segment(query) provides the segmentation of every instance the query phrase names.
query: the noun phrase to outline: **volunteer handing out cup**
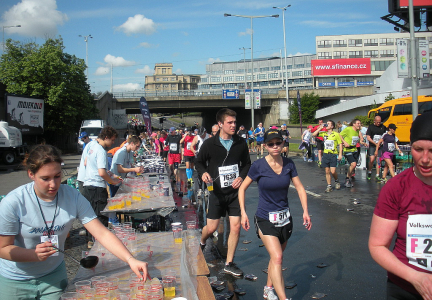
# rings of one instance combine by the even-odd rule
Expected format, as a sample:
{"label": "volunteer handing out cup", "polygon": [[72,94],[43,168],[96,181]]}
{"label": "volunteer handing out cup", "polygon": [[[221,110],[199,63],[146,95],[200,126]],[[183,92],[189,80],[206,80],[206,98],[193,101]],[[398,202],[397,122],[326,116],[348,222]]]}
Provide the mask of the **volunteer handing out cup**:
{"label": "volunteer handing out cup", "polygon": [[9,193],[0,203],[0,286],[0,299],[16,299],[18,294],[27,299],[59,299],[67,284],[67,274],[63,254],[58,252],[54,247],[63,250],[65,241],[74,220],[78,219],[91,234],[106,248],[116,256],[128,264],[134,272],[142,281],[149,277],[146,263],[135,259],[119,239],[99,222],[89,202],[75,189],[66,185],[61,185],[62,172],[61,167],[62,160],[58,149],[50,145],[37,145],[28,155],[24,162],[28,175],[32,182],[21,186]]}

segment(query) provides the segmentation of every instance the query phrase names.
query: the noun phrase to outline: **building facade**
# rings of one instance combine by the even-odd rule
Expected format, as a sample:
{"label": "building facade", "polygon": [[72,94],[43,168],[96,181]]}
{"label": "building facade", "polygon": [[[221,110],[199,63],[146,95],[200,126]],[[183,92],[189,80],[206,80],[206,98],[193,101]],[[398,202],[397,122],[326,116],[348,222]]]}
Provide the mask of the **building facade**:
{"label": "building facade", "polygon": [[[331,88],[349,86],[357,86],[374,85],[376,82],[376,78],[380,77],[389,66],[397,60],[397,48],[396,39],[409,39],[409,33],[384,33],[382,34],[337,35],[320,36],[316,36],[316,55],[318,60],[355,59],[361,59],[366,58],[370,59],[370,74],[364,74],[347,76],[343,75],[337,76],[322,76],[314,78],[314,86],[321,88]],[[419,39],[427,40],[429,44],[429,56],[431,56],[432,36],[430,32],[416,32],[415,36]]]}
{"label": "building facade", "polygon": [[200,80],[200,75],[178,75],[173,73],[173,63],[156,63],[154,70],[154,75],[149,76],[145,76],[145,92],[172,92],[184,90],[194,90],[198,88],[198,84]]}
{"label": "building facade", "polygon": [[[298,89],[308,89],[312,88],[313,82],[311,74],[311,60],[315,59],[315,55],[305,55],[299,56],[287,57],[287,69],[285,70],[283,57],[258,58],[253,60],[253,66],[254,88],[275,88],[280,89],[285,87],[285,71],[287,71],[288,79],[288,87]],[[243,60],[228,62],[216,62],[206,66],[206,75],[201,75],[201,79],[199,86],[199,90],[220,89],[244,89],[245,85],[250,89],[252,78],[252,64],[250,59],[243,59]]]}

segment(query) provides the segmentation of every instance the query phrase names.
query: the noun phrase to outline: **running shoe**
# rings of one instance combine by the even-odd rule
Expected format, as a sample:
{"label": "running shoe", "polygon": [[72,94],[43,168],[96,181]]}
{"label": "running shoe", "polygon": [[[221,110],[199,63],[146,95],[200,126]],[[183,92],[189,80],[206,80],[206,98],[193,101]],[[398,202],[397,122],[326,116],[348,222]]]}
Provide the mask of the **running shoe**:
{"label": "running shoe", "polygon": [[317,163],[318,167],[322,168],[321,167],[321,161],[318,161]]}
{"label": "running shoe", "polygon": [[334,191],[333,190],[332,186],[327,186],[326,190],[324,191],[327,193],[332,192],[330,191]]}
{"label": "running shoe", "polygon": [[203,253],[204,251],[204,250],[206,246],[206,244],[201,244],[201,243],[200,241],[200,246]]}
{"label": "running shoe", "polygon": [[377,182],[381,182],[382,180],[382,178],[378,176],[376,176],[375,179]]}
{"label": "running shoe", "polygon": [[243,275],[243,271],[237,267],[235,263],[231,262],[227,265],[225,265],[224,269],[223,269],[225,273],[228,273],[233,275],[239,277]]}
{"label": "running shoe", "polygon": [[345,183],[345,187],[347,188],[351,188],[352,186],[352,184],[350,180],[348,178]]}
{"label": "running shoe", "polygon": [[371,175],[372,177],[371,173],[367,173],[367,180],[371,180]]}
{"label": "running shoe", "polygon": [[265,286],[264,288],[263,297],[264,299],[271,300],[278,300],[278,298],[273,287],[269,287]]}
{"label": "running shoe", "polygon": [[313,162],[313,160],[312,159],[308,159],[308,162]]}
{"label": "running shoe", "polygon": [[384,184],[388,182],[388,179],[387,178],[383,178],[380,183]]}
{"label": "running shoe", "polygon": [[341,188],[341,184],[338,182],[336,182],[335,185],[335,189],[338,190]]}

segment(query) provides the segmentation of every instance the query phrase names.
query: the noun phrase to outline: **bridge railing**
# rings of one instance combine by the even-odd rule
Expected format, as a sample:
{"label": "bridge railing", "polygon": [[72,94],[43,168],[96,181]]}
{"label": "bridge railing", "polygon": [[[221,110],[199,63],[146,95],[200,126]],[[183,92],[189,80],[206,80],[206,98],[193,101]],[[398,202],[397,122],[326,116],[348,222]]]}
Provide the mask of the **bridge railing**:
{"label": "bridge railing", "polygon": [[[151,97],[165,97],[188,96],[197,96],[195,97],[204,96],[210,96],[214,95],[218,96],[222,96],[223,92],[223,89],[209,89],[207,90],[191,90],[169,91],[159,91],[151,92],[141,91],[119,92],[114,92],[113,95],[116,98],[130,98]],[[277,93],[281,88],[261,88],[261,94],[273,94]],[[240,94],[244,94],[244,90],[240,90]]]}

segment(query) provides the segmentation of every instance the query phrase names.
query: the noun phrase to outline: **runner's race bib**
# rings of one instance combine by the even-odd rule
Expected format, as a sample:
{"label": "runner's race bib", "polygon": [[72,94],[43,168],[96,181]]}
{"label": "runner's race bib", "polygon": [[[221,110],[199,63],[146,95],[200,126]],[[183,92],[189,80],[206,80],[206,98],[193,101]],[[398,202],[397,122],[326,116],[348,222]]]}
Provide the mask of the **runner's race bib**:
{"label": "runner's race bib", "polygon": [[238,163],[234,165],[220,167],[218,168],[220,181],[221,188],[225,188],[231,186],[234,180],[238,177],[239,177],[239,172]]}
{"label": "runner's race bib", "polygon": [[191,142],[187,142],[187,144],[186,149],[189,150],[191,149],[191,145],[192,143]]}
{"label": "runner's race bib", "polygon": [[324,143],[325,150],[331,150],[331,151],[335,150],[334,147],[334,140],[326,140]]}
{"label": "runner's race bib", "polygon": [[178,148],[177,149],[177,144],[175,143],[171,143],[169,147],[169,150],[172,152],[176,152]]}
{"label": "runner's race bib", "polygon": [[395,144],[393,143],[388,143],[388,150],[389,152],[393,152],[395,149]]}
{"label": "runner's race bib", "polygon": [[421,214],[417,215],[408,215],[408,218],[406,226],[406,254],[409,263],[417,267],[425,270],[432,271],[432,234],[431,230],[432,226],[432,216],[427,214]]}
{"label": "runner's race bib", "polygon": [[359,141],[359,137],[358,136],[354,136],[353,138],[352,136],[352,141],[351,146],[356,146]]}
{"label": "runner's race bib", "polygon": [[373,137],[373,141],[377,144],[381,138],[383,136],[379,135],[374,135]]}
{"label": "runner's race bib", "polygon": [[269,212],[269,221],[274,224],[275,227],[280,227],[285,226],[285,225],[290,223],[289,216],[290,218],[290,213],[289,208],[286,209],[274,212]]}

